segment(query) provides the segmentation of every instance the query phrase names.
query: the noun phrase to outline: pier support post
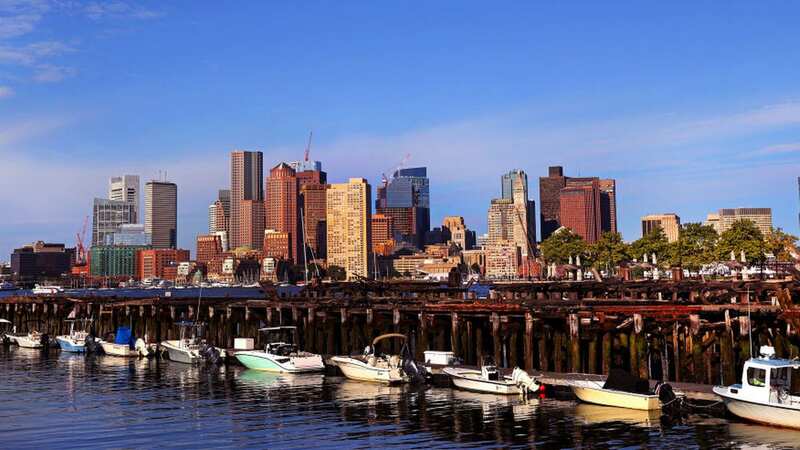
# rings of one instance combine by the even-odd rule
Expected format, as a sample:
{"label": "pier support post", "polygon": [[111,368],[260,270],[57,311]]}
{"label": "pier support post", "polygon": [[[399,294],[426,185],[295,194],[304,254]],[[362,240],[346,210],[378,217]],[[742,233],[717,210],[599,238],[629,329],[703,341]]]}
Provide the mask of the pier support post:
{"label": "pier support post", "polygon": [[340,308],[340,349],[339,354],[346,355],[350,353],[349,349],[348,330],[349,325],[348,320],[348,312],[346,308]]}
{"label": "pier support post", "polygon": [[680,324],[676,321],[673,327],[672,339],[673,357],[674,379],[677,382],[681,382],[683,379],[683,367],[681,357],[681,349],[680,328]]}
{"label": "pier support post", "polygon": [[604,375],[608,375],[612,364],[612,337],[610,332],[604,332],[602,339],[602,372]]}
{"label": "pier support post", "polygon": [[534,320],[532,315],[529,311],[525,313],[525,321],[524,344],[523,346],[524,350],[524,367],[527,372],[532,372],[534,368],[533,353],[533,342]]}
{"label": "pier support post", "polygon": [[460,328],[459,317],[457,312],[451,312],[451,351],[454,352],[455,356],[464,359],[463,353],[460,347]]}
{"label": "pier support post", "polygon": [[502,355],[502,339],[500,331],[500,316],[496,313],[492,313],[491,316],[492,336],[493,342],[493,356],[498,367],[501,367],[503,362]]}
{"label": "pier support post", "polygon": [[428,315],[424,313],[419,313],[418,316],[419,323],[418,332],[418,337],[416,345],[415,354],[417,361],[424,361],[424,353],[428,348],[429,337],[428,324]]}
{"label": "pier support post", "polygon": [[315,339],[316,315],[316,309],[312,306],[307,309],[307,315],[305,327],[306,329],[306,337],[305,348],[313,352],[318,352],[315,345],[316,341]]}
{"label": "pier support post", "polygon": [[569,362],[569,370],[573,372],[581,372],[581,361],[580,338],[580,320],[577,314],[569,314],[568,323],[568,327],[570,335],[569,345],[570,349]]}

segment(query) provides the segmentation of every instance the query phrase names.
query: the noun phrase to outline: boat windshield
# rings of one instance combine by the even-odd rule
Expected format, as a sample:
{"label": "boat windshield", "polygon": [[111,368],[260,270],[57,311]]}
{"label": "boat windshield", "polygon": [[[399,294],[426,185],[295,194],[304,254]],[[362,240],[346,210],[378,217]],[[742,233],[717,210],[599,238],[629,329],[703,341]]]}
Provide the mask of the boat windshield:
{"label": "boat windshield", "polygon": [[756,387],[761,387],[765,386],[766,380],[766,370],[762,368],[753,367],[749,367],[747,371],[747,380],[749,385]]}

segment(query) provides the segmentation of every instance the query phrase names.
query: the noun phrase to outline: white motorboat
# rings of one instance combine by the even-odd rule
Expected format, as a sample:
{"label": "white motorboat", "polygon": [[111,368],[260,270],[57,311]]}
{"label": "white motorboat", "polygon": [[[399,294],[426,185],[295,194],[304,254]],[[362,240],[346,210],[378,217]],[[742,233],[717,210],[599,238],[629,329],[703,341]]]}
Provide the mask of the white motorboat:
{"label": "white motorboat", "polygon": [[201,362],[210,362],[216,364],[225,360],[225,350],[207,344],[199,335],[204,325],[196,322],[180,322],[176,324],[180,327],[180,338],[177,340],[167,340],[160,343],[161,348],[167,351],[169,359],[173,361],[188,364],[197,364]]}
{"label": "white motorboat", "polygon": [[[367,347],[363,355],[353,356],[336,356],[331,359],[341,370],[345,377],[355,380],[390,384],[405,383],[409,382],[416,377],[424,377],[426,373],[424,368],[416,365],[411,358],[409,349],[405,343],[406,335],[393,333],[379,336],[374,339],[371,346]],[[404,340],[400,355],[387,355],[376,352],[376,346],[380,341],[392,338]]]}
{"label": "white motorboat", "polygon": [[10,344],[15,344],[22,348],[37,349],[42,349],[46,347],[57,346],[56,342],[51,340],[48,334],[42,333],[31,327],[30,323],[37,323],[41,324],[41,322],[37,320],[28,320],[29,326],[28,324],[29,331],[26,333],[16,333],[16,327],[13,327],[10,333],[6,333],[5,336]]}
{"label": "white motorboat", "polygon": [[52,295],[64,292],[63,288],[59,286],[41,286],[37,284],[31,292],[35,295]]}
{"label": "white motorboat", "polygon": [[117,331],[114,335],[114,342],[103,341],[101,345],[105,354],[110,356],[127,357],[132,357],[147,356],[151,353],[150,348],[142,338],[134,339],[130,328],[126,327],[118,327]]}
{"label": "white motorboat", "polygon": [[[70,323],[70,333],[67,335],[62,335],[55,337],[62,351],[74,353],[85,353],[87,350],[87,338],[89,338],[89,334],[85,329],[86,325],[91,322],[91,319],[69,319],[64,322]],[[80,322],[83,326],[76,329],[75,324]]]}
{"label": "white motorboat", "polygon": [[759,357],[749,359],[744,365],[741,383],[728,386],[714,386],[713,391],[722,398],[728,411],[741,418],[770,425],[800,429],[800,392],[793,388],[793,379],[800,378],[800,361],[796,359],[790,360],[775,357],[774,347],[762,346]]}
{"label": "white motorboat", "polygon": [[[264,350],[249,350],[236,352],[235,356],[246,368],[251,369],[282,373],[294,373],[315,372],[324,370],[325,366],[321,355],[311,353],[299,350],[297,344],[297,326],[282,326],[262,328],[258,330],[267,334],[267,343]],[[280,341],[274,342],[269,341],[270,333],[277,334],[290,335],[289,342]]]}
{"label": "white motorboat", "polygon": [[513,371],[511,376],[501,376],[495,366],[490,364],[484,364],[480,370],[456,367],[445,367],[442,372],[449,376],[455,386],[460,389],[476,392],[509,395],[516,395],[539,391],[540,385],[523,370],[517,367]]}

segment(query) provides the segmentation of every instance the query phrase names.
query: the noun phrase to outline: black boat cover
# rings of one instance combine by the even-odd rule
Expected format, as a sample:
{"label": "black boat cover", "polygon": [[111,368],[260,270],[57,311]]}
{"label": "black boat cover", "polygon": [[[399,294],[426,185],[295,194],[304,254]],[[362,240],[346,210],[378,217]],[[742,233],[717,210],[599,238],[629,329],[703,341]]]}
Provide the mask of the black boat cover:
{"label": "black boat cover", "polygon": [[650,388],[648,380],[642,379],[622,369],[611,369],[607,379],[603,387],[609,389],[640,394],[651,394]]}

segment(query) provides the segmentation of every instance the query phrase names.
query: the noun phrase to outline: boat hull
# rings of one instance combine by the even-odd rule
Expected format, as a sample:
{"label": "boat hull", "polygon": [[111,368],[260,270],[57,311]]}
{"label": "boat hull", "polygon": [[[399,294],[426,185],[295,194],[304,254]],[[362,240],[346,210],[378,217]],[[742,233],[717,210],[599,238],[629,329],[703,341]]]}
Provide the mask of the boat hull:
{"label": "boat hull", "polygon": [[187,364],[195,364],[199,363],[201,359],[196,350],[183,349],[178,346],[179,342],[177,341],[166,341],[161,344],[161,347],[167,350],[169,360],[172,361]]}
{"label": "boat hull", "polygon": [[658,396],[639,394],[610,390],[599,387],[590,386],[572,385],[572,389],[576,396],[582,401],[588,403],[606,406],[611,406],[639,410],[644,410],[648,411],[661,409],[661,403]]}
{"label": "boat hull", "polygon": [[800,429],[800,409],[752,402],[733,398],[726,395],[715,387],[714,392],[722,398],[728,411],[732,414],[743,419],[763,424],[788,428]]}
{"label": "boat hull", "polygon": [[513,382],[505,379],[497,380],[488,380],[481,378],[481,371],[458,371],[447,368],[442,371],[449,376],[455,386],[460,389],[475,392],[505,395],[517,395],[522,393],[522,389]]}
{"label": "boat hull", "polygon": [[85,353],[86,351],[85,343],[76,341],[67,336],[57,336],[56,339],[62,351],[73,353]]}
{"label": "boat hull", "polygon": [[130,346],[126,344],[119,344],[107,342],[103,342],[101,345],[105,354],[110,356],[125,357],[135,357],[139,356],[138,351],[134,349],[130,349]]}
{"label": "boat hull", "polygon": [[396,384],[408,382],[407,378],[403,377],[399,369],[394,369],[375,367],[370,366],[363,362],[352,358],[335,356],[331,359],[341,370],[345,377],[355,380],[387,384]]}
{"label": "boat hull", "polygon": [[305,357],[289,357],[287,361],[281,361],[272,355],[262,351],[245,351],[234,353],[237,360],[249,369],[278,373],[304,373],[321,371],[325,369],[324,363],[321,356],[317,355]]}
{"label": "boat hull", "polygon": [[40,340],[35,340],[27,336],[17,336],[7,335],[12,343],[16,343],[19,347],[24,348],[39,349],[44,348]]}

